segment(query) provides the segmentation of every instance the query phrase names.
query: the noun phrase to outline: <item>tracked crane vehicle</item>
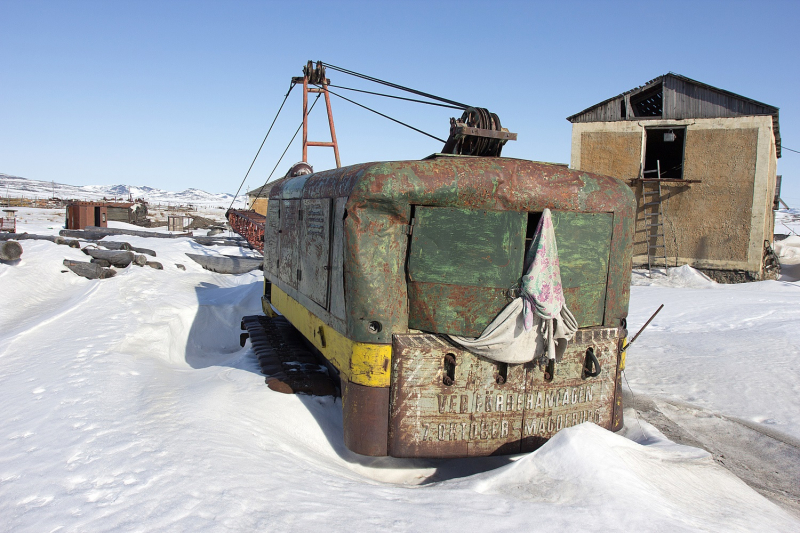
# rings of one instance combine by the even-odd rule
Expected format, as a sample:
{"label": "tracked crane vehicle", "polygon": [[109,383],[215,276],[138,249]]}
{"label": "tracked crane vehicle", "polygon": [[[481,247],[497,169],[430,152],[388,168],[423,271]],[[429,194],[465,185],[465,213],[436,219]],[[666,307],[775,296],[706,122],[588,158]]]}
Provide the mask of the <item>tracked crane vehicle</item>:
{"label": "tracked crane vehicle", "polygon": [[[460,120],[454,120],[444,151],[421,160],[367,163],[280,179],[270,190],[263,236],[265,291],[260,325],[271,331],[271,342],[300,349],[295,341],[286,340],[287,328],[299,333],[329,365],[341,391],[345,445],[356,453],[373,456],[418,457],[460,457],[518,453],[535,449],[560,429],[588,421],[614,431],[622,427],[621,371],[630,285],[635,199],[629,187],[615,178],[590,174],[558,165],[501,157],[502,145],[514,136],[501,128],[497,118],[484,110],[467,109]],[[566,304],[575,316],[579,328],[558,360],[508,364],[477,356],[452,341],[449,336],[478,337],[516,295],[537,224],[545,209],[551,210]],[[284,321],[277,329],[270,321]]]}

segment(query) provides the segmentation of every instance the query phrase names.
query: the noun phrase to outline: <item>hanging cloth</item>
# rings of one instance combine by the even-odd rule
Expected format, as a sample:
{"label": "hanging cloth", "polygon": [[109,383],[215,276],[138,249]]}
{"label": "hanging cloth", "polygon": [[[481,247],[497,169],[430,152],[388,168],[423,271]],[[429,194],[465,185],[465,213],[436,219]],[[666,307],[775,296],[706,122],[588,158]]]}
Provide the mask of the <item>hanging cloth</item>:
{"label": "hanging cloth", "polygon": [[557,247],[550,209],[545,209],[539,221],[528,255],[532,257],[521,280],[520,296],[507,305],[477,338],[450,336],[453,341],[471,352],[499,362],[514,363],[524,363],[546,354],[547,359],[555,359],[561,355],[578,328],[577,322],[565,304],[561,280]]}

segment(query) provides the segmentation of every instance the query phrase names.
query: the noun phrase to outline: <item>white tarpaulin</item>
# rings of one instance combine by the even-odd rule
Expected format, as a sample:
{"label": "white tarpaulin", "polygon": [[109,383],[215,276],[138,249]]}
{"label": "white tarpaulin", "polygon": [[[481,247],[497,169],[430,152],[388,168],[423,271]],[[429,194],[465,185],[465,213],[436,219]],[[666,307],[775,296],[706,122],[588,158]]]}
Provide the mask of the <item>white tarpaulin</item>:
{"label": "white tarpaulin", "polygon": [[489,324],[478,338],[450,336],[452,340],[472,353],[497,361],[509,363],[522,363],[530,361],[546,353],[548,359],[554,359],[562,354],[578,327],[576,320],[565,304],[564,300],[555,235],[550,210],[545,209],[540,219],[531,247],[534,257],[522,279],[520,296],[507,305],[495,319]]}

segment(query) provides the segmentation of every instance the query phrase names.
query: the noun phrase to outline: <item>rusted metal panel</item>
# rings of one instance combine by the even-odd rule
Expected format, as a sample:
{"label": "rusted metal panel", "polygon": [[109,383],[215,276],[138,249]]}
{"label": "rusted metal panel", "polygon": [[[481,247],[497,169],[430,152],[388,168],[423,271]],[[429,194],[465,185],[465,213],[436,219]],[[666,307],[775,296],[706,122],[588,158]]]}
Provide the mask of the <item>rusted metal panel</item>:
{"label": "rusted metal panel", "polygon": [[[555,363],[555,374],[552,380],[545,379],[545,368],[537,363],[507,365],[488,360],[455,347],[438,336],[427,334],[394,335],[388,454],[399,457],[450,457],[516,453],[537,448],[560,429],[588,421],[609,429],[613,426],[615,403],[617,396],[618,328],[600,328],[580,329],[560,360]],[[601,365],[599,376],[591,377],[585,373],[586,353],[591,347]]]}
{"label": "rusted metal panel", "polygon": [[302,199],[302,218],[300,222],[302,229],[302,236],[301,245],[302,253],[299,258],[300,267],[299,291],[324,308],[328,306],[328,287],[330,264],[331,243],[330,236],[330,215],[332,199]]}
{"label": "rusted metal panel", "polygon": [[520,450],[525,384],[525,370],[522,365],[507,365],[490,361],[455,347],[437,336],[425,334],[394,335],[389,440],[389,454],[396,457],[457,457],[515,453]]}
{"label": "rusted metal panel", "polygon": [[342,380],[342,398],[344,442],[348,449],[358,454],[370,456],[384,456],[388,454],[387,445],[387,436],[389,432],[389,387],[370,387],[352,383]]}
{"label": "rusted metal panel", "polygon": [[[426,160],[370,163],[307,175],[301,189],[289,179],[277,184],[270,191],[271,199],[294,198],[347,198],[344,238],[344,272],[347,307],[346,316],[346,335],[353,341],[391,343],[391,334],[408,331],[408,298],[405,269],[406,254],[410,237],[406,234],[412,205],[526,213],[540,213],[545,209],[591,213],[614,213],[603,325],[618,326],[620,319],[627,316],[630,274],[635,198],[630,188],[619,180],[553,165],[506,158],[474,158],[451,156],[437,156]],[[375,334],[368,326],[371,321],[381,322],[383,328]],[[291,293],[292,287],[283,283],[283,288]]]}
{"label": "rusted metal panel", "polygon": [[[551,381],[546,380],[545,369],[540,364],[532,365],[527,372],[525,392],[526,396],[522,435],[522,451],[530,451],[539,447],[559,430],[588,421],[610,430],[613,424],[614,402],[616,393],[619,329],[602,327],[578,330],[573,341],[569,343],[563,356],[554,366],[555,373]],[[589,378],[584,371],[588,349],[591,348],[599,361],[601,367],[599,376]]]}
{"label": "rusted metal panel", "polygon": [[526,213],[416,206],[408,265],[409,289],[409,327],[442,333],[471,336],[478,336],[507,302],[504,295],[522,276]]}
{"label": "rusted metal panel", "polygon": [[582,213],[566,211],[553,211],[552,216],[559,258],[561,276],[567,305],[574,315],[580,327],[602,325],[604,313],[611,239],[613,228],[613,215],[609,213]]}
{"label": "rusted metal panel", "polygon": [[[226,216],[233,231],[244,237],[253,248],[262,253],[264,252],[265,224],[265,216],[254,211],[234,210],[227,210]],[[180,227],[185,226],[182,221]],[[276,208],[276,215],[279,210]]]}
{"label": "rusted metal panel", "polygon": [[518,281],[522,269],[526,214],[509,211],[495,211],[417,206],[414,214],[412,241],[408,263],[410,281],[482,287],[508,288]]}
{"label": "rusted metal panel", "polygon": [[346,307],[345,301],[343,260],[344,256],[344,218],[346,198],[336,198],[335,201],[333,221],[332,225],[333,237],[330,277],[330,311],[332,315],[344,320]]}
{"label": "rusted metal panel", "polygon": [[409,328],[440,333],[473,337],[478,337],[493,319],[510,302],[505,289],[414,282],[408,284],[409,311],[408,324]]}
{"label": "rusted metal panel", "polygon": [[405,263],[407,239],[404,229],[408,223],[410,207],[398,206],[397,212],[385,205],[350,206],[349,201],[346,207],[345,230],[345,249],[344,266],[347,313],[347,337],[358,342],[390,344],[392,332],[408,332],[408,310],[407,287],[405,276]]}
{"label": "rusted metal panel", "polygon": [[300,228],[298,217],[301,204],[301,200],[283,200],[281,203],[280,217],[281,225],[279,232],[279,253],[278,278],[293,288],[297,288],[299,266],[298,257],[300,246]]}
{"label": "rusted metal panel", "polygon": [[269,200],[265,220],[265,227],[263,247],[264,261],[264,272],[272,277],[278,276],[279,255],[280,215],[280,200]]}

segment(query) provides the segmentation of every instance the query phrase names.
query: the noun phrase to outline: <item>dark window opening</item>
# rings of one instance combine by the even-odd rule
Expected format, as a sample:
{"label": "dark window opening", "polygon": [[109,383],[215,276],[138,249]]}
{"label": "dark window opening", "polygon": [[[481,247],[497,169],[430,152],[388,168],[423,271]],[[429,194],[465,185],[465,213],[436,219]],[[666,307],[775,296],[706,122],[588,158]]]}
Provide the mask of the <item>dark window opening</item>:
{"label": "dark window opening", "polygon": [[539,221],[543,213],[539,212],[535,213],[529,212],[528,214],[526,231],[524,255],[526,259],[523,265],[523,274],[526,272],[530,265],[528,264],[530,249]]}
{"label": "dark window opening", "polygon": [[620,102],[620,114],[622,119],[626,119],[627,117],[627,108],[625,98],[621,98],[623,99]]}
{"label": "dark window opening", "polygon": [[630,97],[631,106],[635,117],[663,117],[663,108],[662,85],[660,84],[653,88]]}
{"label": "dark window opening", "polygon": [[[685,129],[681,128],[647,128],[646,133],[645,160],[643,178],[682,179],[685,138]],[[660,176],[657,174],[660,169]]]}

